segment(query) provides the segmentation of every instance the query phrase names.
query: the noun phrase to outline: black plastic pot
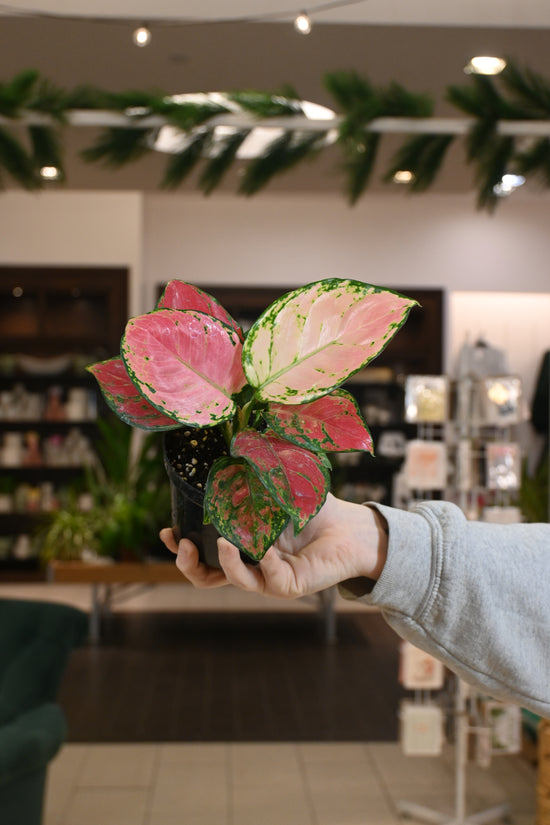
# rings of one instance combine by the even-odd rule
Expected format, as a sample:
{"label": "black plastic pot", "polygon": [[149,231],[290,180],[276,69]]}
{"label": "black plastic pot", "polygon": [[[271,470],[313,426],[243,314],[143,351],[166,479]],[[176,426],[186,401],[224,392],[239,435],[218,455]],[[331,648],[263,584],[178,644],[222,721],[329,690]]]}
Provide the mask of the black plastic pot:
{"label": "black plastic pot", "polygon": [[[189,538],[198,548],[200,561],[211,567],[220,568],[217,545],[219,534],[215,527],[210,523],[204,525],[204,492],[183,479],[171,462],[169,445],[175,431],[168,431],[164,434],[163,443],[163,452],[165,468],[170,482],[171,494],[172,526],[177,542],[182,538]],[[249,556],[241,552],[241,558],[246,564],[257,565],[256,561]]]}
{"label": "black plastic pot", "polygon": [[219,534],[212,524],[204,524],[204,493],[184,480],[176,471],[167,455],[167,441],[170,437],[170,432],[166,432],[163,441],[163,451],[165,468],[170,482],[171,494],[172,526],[177,542],[182,538],[188,538],[198,547],[200,561],[212,567],[220,567],[218,558],[217,541]]}

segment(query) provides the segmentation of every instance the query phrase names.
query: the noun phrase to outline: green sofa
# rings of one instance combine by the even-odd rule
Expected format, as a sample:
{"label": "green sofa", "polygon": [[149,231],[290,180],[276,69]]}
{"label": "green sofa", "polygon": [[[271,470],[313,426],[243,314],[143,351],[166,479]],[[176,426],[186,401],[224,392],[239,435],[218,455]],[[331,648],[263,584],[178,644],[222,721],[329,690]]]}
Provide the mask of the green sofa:
{"label": "green sofa", "polygon": [[86,639],[88,624],[87,616],[84,612],[63,604],[0,598],[0,824],[5,825],[41,825],[48,762],[56,755],[65,739],[66,725],[64,713],[56,701],[56,696],[71,650]]}

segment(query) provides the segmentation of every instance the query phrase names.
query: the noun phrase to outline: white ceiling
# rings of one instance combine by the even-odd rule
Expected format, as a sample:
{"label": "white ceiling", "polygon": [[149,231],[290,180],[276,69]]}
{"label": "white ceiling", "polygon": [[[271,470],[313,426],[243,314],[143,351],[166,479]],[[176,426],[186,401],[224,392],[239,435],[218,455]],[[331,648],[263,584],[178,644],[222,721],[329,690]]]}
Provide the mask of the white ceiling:
{"label": "white ceiling", "polygon": [[159,19],[215,21],[234,20],[278,21],[291,19],[298,11],[305,9],[318,23],[380,24],[397,25],[483,26],[490,25],[532,27],[550,27],[550,0],[414,0],[336,0],[324,2],[298,0],[295,4],[289,0],[210,0],[104,0],[12,0],[0,6],[0,12],[11,14],[32,12],[68,16],[103,17],[151,20]]}

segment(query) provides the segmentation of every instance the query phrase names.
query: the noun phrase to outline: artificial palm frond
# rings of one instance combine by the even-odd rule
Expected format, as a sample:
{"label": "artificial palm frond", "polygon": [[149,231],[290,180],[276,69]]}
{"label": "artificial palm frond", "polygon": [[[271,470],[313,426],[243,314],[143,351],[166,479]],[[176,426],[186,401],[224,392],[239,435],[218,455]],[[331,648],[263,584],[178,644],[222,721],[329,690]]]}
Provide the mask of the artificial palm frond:
{"label": "artificial palm frond", "polygon": [[381,136],[376,133],[364,133],[359,142],[348,139],[346,147],[346,158],[343,165],[347,179],[347,188],[349,203],[355,204],[368,185],[376,159]]}
{"label": "artificial palm frond", "polygon": [[235,161],[239,149],[248,135],[250,134],[250,130],[240,130],[225,138],[223,145],[211,159],[206,164],[199,181],[199,185],[202,191],[206,194],[210,194],[220,183],[223,177]]}
{"label": "artificial palm frond", "polygon": [[148,141],[152,130],[148,129],[128,128],[110,128],[103,130],[95,145],[85,150],[81,154],[83,159],[90,162],[103,161],[106,165],[116,168],[120,167],[131,161],[137,160],[150,151],[151,147]]}
{"label": "artificial palm frond", "polygon": [[490,151],[486,151],[478,163],[476,177],[479,183],[478,190],[478,207],[493,211],[498,201],[498,197],[495,189],[509,169],[514,156],[515,142],[512,137],[499,137],[493,143]]}
{"label": "artificial palm frond", "polygon": [[448,149],[456,137],[452,135],[418,135],[410,138],[396,153],[384,178],[386,182],[392,181],[396,173],[400,170],[408,170],[413,173],[414,177],[409,186],[409,191],[421,192],[429,188],[434,181],[440,169]]}
{"label": "artificial palm frond", "polygon": [[0,83],[0,115],[7,117],[18,117],[20,112],[31,98],[39,77],[38,72],[34,70],[28,70],[18,74],[8,83]]}
{"label": "artificial palm frond", "polygon": [[241,193],[249,196],[254,194],[266,185],[271,178],[277,174],[287,171],[305,158],[311,158],[314,151],[320,147],[324,135],[317,133],[308,135],[304,137],[296,138],[293,132],[285,132],[281,137],[272,142],[266,151],[262,156],[251,161],[247,168],[239,189]]}
{"label": "artificial palm frond", "polygon": [[210,140],[210,134],[208,130],[198,130],[192,134],[186,147],[181,151],[171,157],[168,163],[163,181],[162,186],[169,189],[179,186],[200,160],[204,150]]}
{"label": "artificial palm frond", "polygon": [[278,94],[273,95],[266,93],[254,91],[235,91],[228,94],[228,99],[236,103],[244,109],[259,118],[264,118],[277,117],[301,113],[302,109],[299,100],[295,99],[290,99]]}
{"label": "artificial palm frond", "polygon": [[13,179],[17,181],[24,189],[31,190],[37,189],[41,187],[41,180],[31,157],[18,140],[6,129],[0,127],[0,167],[9,173]]}
{"label": "artificial palm frond", "polygon": [[530,175],[538,177],[544,186],[550,187],[550,138],[543,138],[533,142],[530,147],[516,154],[515,159],[515,165],[518,173],[525,176]]}
{"label": "artificial palm frond", "polygon": [[29,127],[29,132],[32,148],[32,158],[35,169],[39,170],[45,166],[51,166],[57,168],[60,179],[64,178],[63,164],[61,147],[58,133],[56,130],[46,127]]}
{"label": "artificial palm frond", "polygon": [[525,111],[530,113],[532,117],[545,118],[550,117],[550,84],[539,74],[527,69],[522,72],[514,61],[508,59],[506,67],[501,74],[501,82],[506,89],[513,94],[516,101],[520,101]]}

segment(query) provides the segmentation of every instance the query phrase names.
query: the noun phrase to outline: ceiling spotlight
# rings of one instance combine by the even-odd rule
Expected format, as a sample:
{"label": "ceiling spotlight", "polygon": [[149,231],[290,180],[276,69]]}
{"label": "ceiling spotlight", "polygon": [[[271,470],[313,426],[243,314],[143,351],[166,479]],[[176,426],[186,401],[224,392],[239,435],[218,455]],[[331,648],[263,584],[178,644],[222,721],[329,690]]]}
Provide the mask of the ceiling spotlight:
{"label": "ceiling spotlight", "polygon": [[499,197],[507,197],[513,193],[514,191],[525,183],[525,179],[522,175],[510,174],[504,174],[500,182],[496,184],[493,188],[494,193]]}
{"label": "ceiling spotlight", "polygon": [[59,168],[55,166],[44,166],[40,168],[40,175],[44,180],[51,181],[59,180],[61,177],[61,172]]}
{"label": "ceiling spotlight", "polygon": [[409,170],[397,170],[393,176],[393,182],[401,184],[406,184],[411,183],[414,179],[414,173]]}
{"label": "ceiling spotlight", "polygon": [[301,34],[306,35],[310,33],[312,26],[311,21],[309,17],[306,12],[302,12],[294,19],[294,29]]}
{"label": "ceiling spotlight", "polygon": [[148,45],[151,40],[151,33],[148,27],[144,24],[134,30],[132,37],[134,42],[136,46],[140,47],[144,47]]}
{"label": "ceiling spotlight", "polygon": [[490,56],[477,56],[472,58],[468,64],[464,68],[464,72],[468,74],[496,75],[502,72],[506,65],[506,61],[502,58]]}

